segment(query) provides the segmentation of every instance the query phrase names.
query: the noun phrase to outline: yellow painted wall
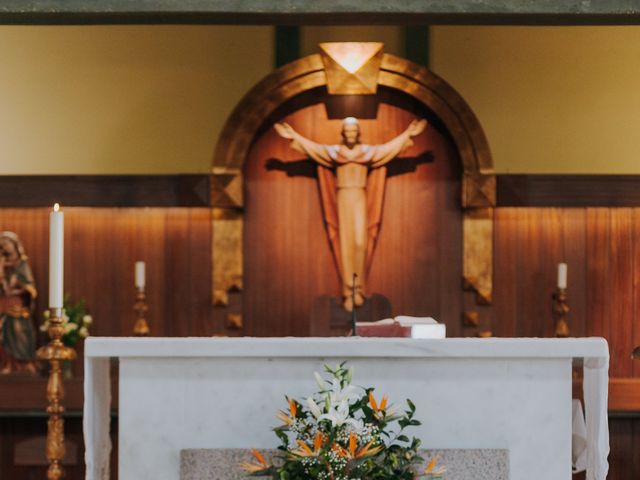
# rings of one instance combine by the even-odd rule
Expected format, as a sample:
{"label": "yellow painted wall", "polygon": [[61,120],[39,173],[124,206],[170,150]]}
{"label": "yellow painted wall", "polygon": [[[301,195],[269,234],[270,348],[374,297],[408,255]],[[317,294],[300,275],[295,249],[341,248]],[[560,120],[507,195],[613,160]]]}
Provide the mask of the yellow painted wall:
{"label": "yellow painted wall", "polygon": [[640,174],[640,136],[637,132],[640,125],[640,27],[433,27],[431,39],[431,69],[455,87],[476,113],[488,136],[497,172],[524,173],[601,173]]}
{"label": "yellow painted wall", "polygon": [[0,30],[0,174],[188,173],[209,171],[217,137],[226,118],[245,92],[273,68],[273,27],[183,26],[20,27],[2,26]]}
{"label": "yellow painted wall", "polygon": [[[244,93],[273,68],[273,27],[198,26],[2,27],[0,36],[0,174],[195,173],[209,172],[216,140],[225,119]],[[453,85],[475,110],[488,136],[497,172],[526,173],[640,173],[640,138],[634,132],[640,121],[640,27],[432,27],[431,68]],[[384,41],[388,52],[403,55],[402,29],[398,27],[318,27],[301,28],[301,54],[315,53],[319,41]]]}

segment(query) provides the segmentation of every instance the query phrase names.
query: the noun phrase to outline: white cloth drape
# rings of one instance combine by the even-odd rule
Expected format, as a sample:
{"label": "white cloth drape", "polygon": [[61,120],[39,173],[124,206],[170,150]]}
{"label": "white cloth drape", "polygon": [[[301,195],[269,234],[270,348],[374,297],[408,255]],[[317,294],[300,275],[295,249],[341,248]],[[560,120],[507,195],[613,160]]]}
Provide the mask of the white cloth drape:
{"label": "white cloth drape", "polygon": [[572,472],[577,473],[585,471],[587,466],[587,432],[583,409],[581,401],[577,399],[572,399]]}
{"label": "white cloth drape", "polygon": [[85,445],[86,480],[109,480],[109,470],[111,446],[110,433],[110,407],[111,403],[110,380],[110,358],[91,358],[85,357],[84,398],[83,426]]}
{"label": "white cloth drape", "polygon": [[586,480],[606,480],[609,467],[607,458],[609,453],[608,406],[608,378],[609,358],[584,358],[584,374],[583,385],[587,438],[587,451]]}

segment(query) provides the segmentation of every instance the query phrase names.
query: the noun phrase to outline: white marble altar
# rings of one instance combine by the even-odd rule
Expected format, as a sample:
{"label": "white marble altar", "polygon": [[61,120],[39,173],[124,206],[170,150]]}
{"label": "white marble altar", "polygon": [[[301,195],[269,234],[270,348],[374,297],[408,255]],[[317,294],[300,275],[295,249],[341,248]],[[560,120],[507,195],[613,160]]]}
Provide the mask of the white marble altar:
{"label": "white marble altar", "polygon": [[120,358],[119,398],[119,479],[124,480],[178,480],[180,450],[203,448],[268,448],[277,445],[271,428],[278,424],[274,413],[285,404],[283,396],[303,397],[317,389],[312,373],[321,370],[323,364],[347,360],[355,367],[354,384],[375,387],[377,392],[388,393],[393,402],[402,404],[409,397],[417,404],[417,416],[424,424],[410,432],[422,439],[425,448],[509,449],[511,480],[571,479],[571,419],[572,361],[584,359],[587,432],[589,443],[588,479],[604,480],[607,471],[608,437],[606,418],[608,347],[604,339],[445,339],[439,340],[359,338],[94,338],[88,339],[85,346],[85,429],[87,480],[107,480],[108,472],[109,357]]}

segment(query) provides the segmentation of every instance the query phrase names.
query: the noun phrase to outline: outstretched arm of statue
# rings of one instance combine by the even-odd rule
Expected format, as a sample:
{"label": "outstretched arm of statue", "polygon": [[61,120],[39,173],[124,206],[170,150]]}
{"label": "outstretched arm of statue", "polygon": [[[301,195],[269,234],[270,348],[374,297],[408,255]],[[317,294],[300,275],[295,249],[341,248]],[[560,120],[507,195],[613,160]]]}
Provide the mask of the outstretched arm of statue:
{"label": "outstretched arm of statue", "polygon": [[288,124],[284,122],[282,123],[276,123],[274,127],[277,133],[283,138],[291,140],[291,147],[296,150],[308,156],[315,161],[320,164],[327,167],[333,167],[333,162],[325,145],[317,143],[301,135],[297,132]]}
{"label": "outstretched arm of statue", "polygon": [[418,135],[424,131],[427,126],[427,121],[423,119],[417,120],[418,119],[412,121],[405,131],[390,141],[375,147],[375,151],[373,155],[371,167],[373,168],[382,166],[394,159],[398,155],[413,144],[411,138]]}

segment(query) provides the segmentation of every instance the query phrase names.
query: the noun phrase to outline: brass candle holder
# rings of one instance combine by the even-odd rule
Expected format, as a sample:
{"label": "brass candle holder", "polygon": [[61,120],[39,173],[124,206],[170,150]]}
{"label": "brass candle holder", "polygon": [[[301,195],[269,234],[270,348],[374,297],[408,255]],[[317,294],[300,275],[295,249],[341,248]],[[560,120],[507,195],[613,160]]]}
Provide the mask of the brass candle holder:
{"label": "brass candle holder", "polygon": [[61,365],[62,361],[76,359],[76,351],[64,345],[61,340],[64,330],[62,322],[62,308],[51,308],[50,313],[48,333],[51,340],[49,344],[39,348],[36,354],[39,360],[48,361],[51,367],[47,387],[47,398],[48,402],[47,413],[49,414],[46,447],[46,456],[49,463],[47,474],[47,480],[57,480],[63,477],[62,461],[65,455],[64,432],[64,422],[61,415],[65,410],[62,404],[64,393]]}
{"label": "brass candle holder", "polygon": [[553,303],[553,315],[555,323],[555,337],[568,337],[570,332],[566,319],[570,309],[567,303],[567,296],[566,289],[562,288],[557,288],[556,292],[552,295]]}
{"label": "brass candle holder", "polygon": [[136,300],[133,309],[137,316],[134,326],[133,331],[133,336],[148,336],[150,333],[150,329],[146,319],[146,312],[148,311],[148,307],[146,303],[146,299],[145,292],[144,288],[137,288]]}

